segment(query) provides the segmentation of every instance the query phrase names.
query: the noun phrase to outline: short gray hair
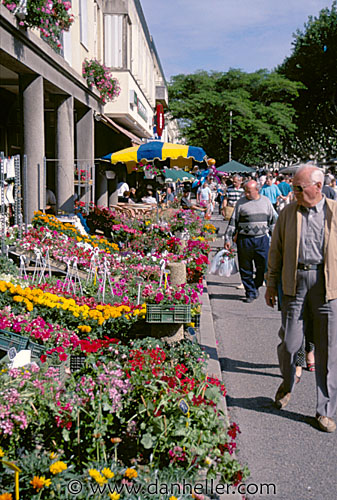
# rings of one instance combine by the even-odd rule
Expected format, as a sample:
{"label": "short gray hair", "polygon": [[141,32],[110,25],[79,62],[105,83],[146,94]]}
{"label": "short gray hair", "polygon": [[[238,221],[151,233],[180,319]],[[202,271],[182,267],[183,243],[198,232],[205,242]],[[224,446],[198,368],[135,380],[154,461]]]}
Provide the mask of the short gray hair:
{"label": "short gray hair", "polygon": [[311,171],[310,178],[312,182],[317,183],[315,182],[320,182],[323,187],[324,181],[324,174],[322,170],[311,162],[307,162],[309,163],[304,163],[300,164],[298,169],[296,172],[296,174],[300,173],[301,171],[309,168]]}

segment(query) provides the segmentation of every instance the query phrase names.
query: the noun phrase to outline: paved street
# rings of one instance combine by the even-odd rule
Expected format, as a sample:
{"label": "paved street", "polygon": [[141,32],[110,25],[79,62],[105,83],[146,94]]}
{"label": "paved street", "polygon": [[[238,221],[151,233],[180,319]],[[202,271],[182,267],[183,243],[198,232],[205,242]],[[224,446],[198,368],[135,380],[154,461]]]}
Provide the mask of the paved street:
{"label": "paved street", "polygon": [[[244,291],[236,288],[240,283],[239,273],[229,278],[207,275],[207,281],[223,379],[227,389],[227,404],[229,417],[240,426],[241,432],[238,443],[240,460],[249,466],[251,473],[248,483],[260,484],[264,483],[275,484],[276,494],[248,495],[248,498],[276,498],[280,500],[329,500],[337,497],[337,433],[329,434],[319,431],[314,421],[316,397],[315,382],[315,374],[303,371],[302,379],[286,409],[279,411],[273,405],[273,398],[281,380],[279,372],[276,350],[280,320],[280,313],[267,307],[264,301],[264,288],[260,288],[260,297],[251,304],[243,303]],[[225,223],[215,216],[212,223],[220,228],[219,237],[224,233]],[[213,245],[223,245],[223,240],[219,239]]]}

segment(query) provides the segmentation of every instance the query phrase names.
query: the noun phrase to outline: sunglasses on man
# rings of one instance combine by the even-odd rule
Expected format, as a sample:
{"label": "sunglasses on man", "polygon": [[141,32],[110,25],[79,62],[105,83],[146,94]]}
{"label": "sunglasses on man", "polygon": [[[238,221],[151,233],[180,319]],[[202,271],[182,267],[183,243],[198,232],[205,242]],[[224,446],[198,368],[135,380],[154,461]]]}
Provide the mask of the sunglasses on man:
{"label": "sunglasses on man", "polygon": [[295,192],[299,192],[300,193],[304,191],[304,189],[310,186],[318,184],[316,183],[318,182],[313,182],[313,183],[306,185],[302,186],[298,185],[293,185],[293,189]]}

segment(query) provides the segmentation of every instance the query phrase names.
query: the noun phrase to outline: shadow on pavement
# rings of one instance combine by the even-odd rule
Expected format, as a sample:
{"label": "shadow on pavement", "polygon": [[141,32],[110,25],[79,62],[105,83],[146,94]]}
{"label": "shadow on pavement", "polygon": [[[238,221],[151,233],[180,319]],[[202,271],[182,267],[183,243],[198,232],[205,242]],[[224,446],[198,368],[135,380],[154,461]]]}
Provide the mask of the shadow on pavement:
{"label": "shadow on pavement", "polygon": [[211,301],[212,299],[219,300],[224,300],[222,299],[229,300],[233,300],[242,301],[245,297],[245,296],[226,294],[214,294],[210,293],[209,296]]}
{"label": "shadow on pavement", "polygon": [[288,419],[294,421],[303,422],[309,425],[313,426],[317,428],[316,421],[313,417],[294,412],[289,411],[284,409],[280,410],[275,407],[273,399],[261,396],[262,397],[244,398],[233,398],[226,394],[226,402],[228,408],[235,407],[247,409],[256,411],[262,413],[274,414],[280,417]]}
{"label": "shadow on pavement", "polygon": [[246,374],[261,375],[270,377],[281,378],[280,374],[271,373],[267,373],[262,371],[258,371],[258,369],[278,368],[278,364],[268,364],[262,363],[264,364],[246,362],[239,360],[235,360],[228,358],[221,358],[219,359],[221,371],[227,372],[244,373]]}
{"label": "shadow on pavement", "polygon": [[218,357],[217,348],[212,347],[201,344],[199,344],[201,348],[205,353],[209,355],[210,359],[218,361]]}
{"label": "shadow on pavement", "polygon": [[210,286],[223,286],[231,288],[235,288],[240,284],[238,281],[234,283],[229,283],[221,281],[216,282],[210,281],[207,278],[207,285]]}

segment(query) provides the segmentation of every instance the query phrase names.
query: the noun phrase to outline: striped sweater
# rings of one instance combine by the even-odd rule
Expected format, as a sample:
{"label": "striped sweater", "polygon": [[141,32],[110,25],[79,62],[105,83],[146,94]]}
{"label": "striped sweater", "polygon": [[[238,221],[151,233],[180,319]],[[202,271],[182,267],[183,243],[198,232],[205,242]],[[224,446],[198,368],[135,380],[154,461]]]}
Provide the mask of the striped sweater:
{"label": "striped sweater", "polygon": [[242,236],[255,237],[261,237],[267,234],[272,234],[277,219],[277,215],[270,201],[267,197],[260,195],[260,198],[256,200],[248,200],[245,196],[239,199],[237,203],[225,234],[225,243],[230,242],[235,234],[237,233]]}

